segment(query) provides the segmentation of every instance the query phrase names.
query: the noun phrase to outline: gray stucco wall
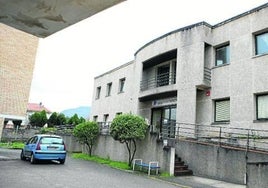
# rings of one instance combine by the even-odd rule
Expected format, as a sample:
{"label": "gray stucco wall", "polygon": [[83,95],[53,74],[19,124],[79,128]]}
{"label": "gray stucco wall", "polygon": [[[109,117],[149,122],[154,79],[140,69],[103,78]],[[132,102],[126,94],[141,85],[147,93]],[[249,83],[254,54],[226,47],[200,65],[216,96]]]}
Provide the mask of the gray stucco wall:
{"label": "gray stucco wall", "polygon": [[[157,140],[158,136],[153,134],[148,133],[145,139],[137,142],[137,150],[136,154],[134,158],[143,159],[144,162],[154,161],[158,161],[160,165],[161,169],[160,171],[169,171],[169,168],[170,154],[169,150],[163,150],[163,144],[162,140],[161,142]],[[125,144],[121,144],[120,142],[114,140],[111,136],[106,135],[102,135],[98,137],[97,143],[93,148],[93,154],[96,155],[107,158],[109,157],[110,159],[118,161],[123,161],[128,162],[128,152]]]}
{"label": "gray stucco wall", "polygon": [[[176,145],[176,154],[184,160],[188,164],[190,169],[193,170],[194,175],[207,177],[226,181],[241,184],[245,184],[245,179],[247,171],[247,162],[252,163],[268,161],[268,154],[252,152],[248,152],[240,150],[231,149],[210,145],[206,145],[198,143],[193,143],[185,141],[180,141]],[[249,181],[250,182],[254,181],[252,179],[258,178],[259,183],[264,183],[268,181],[262,180],[262,176],[268,173],[264,171],[264,167],[258,171],[258,175],[253,175],[255,168],[250,166],[248,173]],[[258,186],[261,187],[267,187],[268,185],[267,183],[266,186]],[[266,164],[266,169],[268,168]]]}
{"label": "gray stucco wall", "polygon": [[264,163],[248,163],[247,167],[248,171],[248,179],[247,188],[261,188],[268,187],[268,162]]}
{"label": "gray stucco wall", "polygon": [[244,183],[244,177],[246,173],[246,158],[245,152],[223,148],[216,146],[205,145],[194,143],[180,141],[176,146],[176,154],[182,158],[189,166],[190,169],[193,170],[194,175],[207,177],[215,179],[224,180],[230,182],[242,184]]}

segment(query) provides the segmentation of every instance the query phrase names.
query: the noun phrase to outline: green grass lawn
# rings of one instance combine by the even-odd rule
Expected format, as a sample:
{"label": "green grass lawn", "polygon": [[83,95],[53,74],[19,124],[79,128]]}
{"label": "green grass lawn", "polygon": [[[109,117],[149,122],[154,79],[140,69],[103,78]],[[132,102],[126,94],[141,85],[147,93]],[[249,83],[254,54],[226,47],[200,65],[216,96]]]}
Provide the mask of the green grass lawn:
{"label": "green grass lawn", "polygon": [[[109,166],[115,168],[123,170],[132,170],[132,167],[129,167],[127,162],[113,161],[108,158],[103,158],[96,156],[89,156],[88,154],[78,153],[74,153],[70,156],[75,159],[79,159],[83,160],[92,161]],[[161,171],[160,176],[164,178],[165,177],[171,177],[168,172],[162,172]]]}
{"label": "green grass lawn", "polygon": [[126,170],[130,170],[132,168],[128,166],[128,163],[124,162],[117,161],[113,161],[108,158],[103,158],[96,156],[89,156],[88,154],[78,153],[74,153],[70,156],[72,156],[72,158],[76,159],[80,159],[90,161],[92,161],[109,166],[115,168]]}
{"label": "green grass lawn", "polygon": [[22,149],[24,147],[24,143],[22,142],[0,142],[0,146],[1,148],[14,149]]}

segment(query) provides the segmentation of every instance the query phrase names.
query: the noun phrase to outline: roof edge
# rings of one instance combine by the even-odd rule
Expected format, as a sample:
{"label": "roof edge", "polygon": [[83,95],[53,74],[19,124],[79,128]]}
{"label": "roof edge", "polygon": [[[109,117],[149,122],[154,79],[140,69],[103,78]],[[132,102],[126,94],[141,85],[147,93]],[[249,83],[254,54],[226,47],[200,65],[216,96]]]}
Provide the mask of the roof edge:
{"label": "roof edge", "polygon": [[134,57],[135,56],[143,49],[151,44],[155,42],[172,34],[189,29],[203,25],[209,27],[213,29],[221,26],[230,22],[238,19],[253,13],[268,7],[268,3],[264,3],[266,4],[261,5],[243,13],[237,15],[225,20],[214,25],[213,26],[204,21],[184,27],[174,30],[163,35],[159,37],[152,40],[141,47],[134,53]]}
{"label": "roof edge", "polygon": [[133,60],[129,62],[128,62],[117,67],[113,69],[102,74],[98,76],[94,77],[94,79],[96,79],[108,74],[120,69],[134,63],[134,60]]}
{"label": "roof edge", "polygon": [[213,29],[221,26],[233,21],[246,16],[253,13],[268,7],[268,3],[264,3],[266,4],[261,5],[250,10],[242,13],[238,15],[232,17],[228,19],[223,21],[216,24],[212,27]]}
{"label": "roof edge", "polygon": [[190,29],[195,28],[193,27],[203,26],[201,25],[206,26],[211,28],[214,27],[206,22],[202,21],[203,22],[200,22],[186,26],[172,31],[165,34],[152,40],[141,47],[134,53],[134,56],[138,55],[136,54],[138,53],[143,49],[153,43],[159,40],[175,33]]}

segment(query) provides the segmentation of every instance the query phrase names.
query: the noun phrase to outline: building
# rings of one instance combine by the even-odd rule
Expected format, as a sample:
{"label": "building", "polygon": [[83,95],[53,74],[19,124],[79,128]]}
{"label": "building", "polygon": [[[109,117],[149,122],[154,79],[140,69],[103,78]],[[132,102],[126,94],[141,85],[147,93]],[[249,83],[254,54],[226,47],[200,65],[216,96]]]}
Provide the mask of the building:
{"label": "building", "polygon": [[44,38],[93,15],[117,4],[125,0],[111,0],[107,1],[103,0],[95,1],[86,0],[82,2],[76,3],[72,1],[62,1],[60,2],[37,0],[33,2],[28,0],[22,1],[6,1],[0,0],[0,4],[6,5],[0,7],[1,16],[0,17],[0,92],[0,139],[1,141],[2,129],[7,123],[11,128],[25,123],[26,114],[29,95],[33,73],[35,58],[38,45],[38,37]]}
{"label": "building", "polygon": [[0,133],[2,133],[2,129],[8,121],[12,121],[16,125],[20,125],[24,121],[26,116],[26,112],[33,73],[34,66],[36,53],[39,39],[36,37],[18,30],[2,24],[0,24],[0,80],[0,87],[1,91],[0,98]]}
{"label": "building", "polygon": [[168,122],[176,122],[180,127],[193,126],[191,135],[201,134],[203,127],[217,127],[268,130],[268,86],[267,81],[268,73],[268,3],[212,26],[205,21],[172,31],[142,46],[135,54],[135,59],[131,62],[116,68],[95,78],[91,118],[96,121],[103,122],[112,121],[117,114],[131,112],[142,116],[147,119],[151,127],[151,132],[162,133]]}
{"label": "building", "polygon": [[48,108],[46,108],[41,102],[39,103],[28,103],[27,108],[27,119],[33,114],[37,112],[40,112],[45,111],[47,115],[47,118],[49,118],[52,113]]}

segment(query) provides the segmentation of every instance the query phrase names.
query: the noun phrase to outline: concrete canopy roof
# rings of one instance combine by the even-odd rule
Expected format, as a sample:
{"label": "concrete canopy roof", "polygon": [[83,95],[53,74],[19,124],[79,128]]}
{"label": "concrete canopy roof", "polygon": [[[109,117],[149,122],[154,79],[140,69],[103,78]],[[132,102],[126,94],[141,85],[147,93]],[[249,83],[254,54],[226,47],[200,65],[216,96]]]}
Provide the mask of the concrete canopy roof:
{"label": "concrete canopy roof", "polygon": [[119,3],[126,0],[0,0],[0,22],[15,28],[36,36],[42,38],[46,37],[69,26],[74,24],[95,14],[103,10]]}

